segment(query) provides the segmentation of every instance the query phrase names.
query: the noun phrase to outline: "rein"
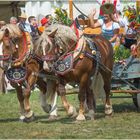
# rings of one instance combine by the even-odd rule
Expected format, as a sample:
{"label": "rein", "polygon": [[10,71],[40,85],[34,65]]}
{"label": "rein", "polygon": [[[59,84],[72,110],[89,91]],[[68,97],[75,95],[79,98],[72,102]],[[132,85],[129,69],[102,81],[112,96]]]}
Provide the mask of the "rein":
{"label": "rein", "polygon": [[67,49],[65,53],[60,56],[56,62],[60,61],[63,57],[69,53],[71,53],[75,51],[71,51],[71,48],[73,48],[76,44],[76,48],[77,47],[76,43],[77,45],[79,41],[83,35],[83,34],[78,38],[77,42],[75,42],[71,47],[70,49],[70,47]]}
{"label": "rein", "polygon": [[23,31],[23,51],[21,55],[20,55],[18,59],[17,59],[12,62],[16,63],[23,60],[28,50],[27,41],[25,33]]}
{"label": "rein", "polygon": [[88,16],[83,13],[74,3],[75,2],[72,2],[73,6],[77,9],[76,10],[86,17],[88,18]]}
{"label": "rein", "polygon": [[12,49],[12,44],[15,45],[17,45],[16,42],[15,42],[11,39],[8,37],[4,37],[4,40],[9,40],[10,44],[11,44],[10,48],[11,54],[6,54],[0,55],[0,61],[4,61],[9,60],[13,63],[15,63],[19,62],[23,60],[28,50],[27,41],[25,33],[23,31],[23,43],[22,48],[23,46],[23,50],[21,54],[19,54],[19,58],[18,58],[14,60],[11,59],[13,59],[13,55],[12,52],[13,54]]}

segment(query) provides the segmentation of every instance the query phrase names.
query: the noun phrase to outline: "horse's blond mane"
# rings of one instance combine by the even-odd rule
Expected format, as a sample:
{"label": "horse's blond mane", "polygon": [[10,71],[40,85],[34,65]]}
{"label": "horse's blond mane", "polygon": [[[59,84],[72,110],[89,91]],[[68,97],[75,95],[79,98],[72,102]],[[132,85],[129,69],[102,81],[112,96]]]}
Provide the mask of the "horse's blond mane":
{"label": "horse's blond mane", "polygon": [[53,42],[49,41],[49,37],[48,36],[44,31],[41,36],[37,37],[39,38],[35,40],[34,45],[35,48],[34,48],[36,52],[39,52],[43,50],[41,49],[48,47],[49,51],[52,47],[52,43]]}
{"label": "horse's blond mane", "polygon": [[10,24],[6,24],[6,28],[9,30],[10,36],[11,37],[21,37],[22,35],[22,33],[18,26],[19,25]]}
{"label": "horse's blond mane", "polygon": [[9,32],[9,37],[18,38],[22,37],[22,33],[18,26],[18,25],[11,24],[7,24],[3,26],[0,30],[0,40],[3,38],[6,30],[6,28]]}
{"label": "horse's blond mane", "polygon": [[[51,25],[45,29],[41,36],[36,40],[34,44],[35,46],[36,51],[43,51],[40,49],[45,49],[47,46],[47,52],[49,52],[56,44],[60,46],[65,50],[66,50],[68,46],[73,46],[71,45],[76,44],[77,40],[77,37],[74,32],[70,27],[63,25],[57,24],[53,24]],[[53,43],[52,42],[49,37],[54,38],[55,41],[55,44]],[[56,31],[56,33],[53,37],[51,36],[49,35],[51,34]]]}

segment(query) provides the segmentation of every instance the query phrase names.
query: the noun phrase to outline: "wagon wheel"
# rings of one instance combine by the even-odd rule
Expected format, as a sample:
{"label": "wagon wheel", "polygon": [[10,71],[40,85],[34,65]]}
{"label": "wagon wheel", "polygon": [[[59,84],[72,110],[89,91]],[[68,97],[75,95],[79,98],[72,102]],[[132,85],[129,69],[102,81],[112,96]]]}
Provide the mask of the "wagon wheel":
{"label": "wagon wheel", "polygon": [[[139,109],[140,109],[140,93],[136,94],[133,94],[132,97],[134,105]],[[140,89],[140,79],[134,79],[134,86],[139,89]]]}

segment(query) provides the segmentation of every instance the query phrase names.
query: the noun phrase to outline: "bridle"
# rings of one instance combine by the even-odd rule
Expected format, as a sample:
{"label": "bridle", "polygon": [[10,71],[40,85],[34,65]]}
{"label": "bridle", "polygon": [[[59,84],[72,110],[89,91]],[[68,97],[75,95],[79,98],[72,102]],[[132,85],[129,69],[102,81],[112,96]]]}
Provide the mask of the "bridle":
{"label": "bridle", "polygon": [[[6,36],[4,36],[2,41],[4,42],[7,41],[9,42],[8,49],[9,49],[9,53],[8,54],[4,52],[3,56],[2,54],[0,60],[6,62],[8,62],[8,66],[7,66],[8,68],[11,64],[13,66],[17,64],[18,63],[20,64],[23,60],[24,62],[24,59],[28,51],[28,49],[26,37],[25,33],[23,31],[22,35],[23,34],[22,38],[23,38],[22,46],[23,48],[23,52],[22,50],[21,54],[17,54],[18,56],[18,58],[15,58],[14,50],[15,48],[15,52],[18,53],[18,48],[19,46],[16,40],[17,40],[17,38]],[[3,67],[2,69],[7,69]],[[6,47],[5,45],[4,47]]]}

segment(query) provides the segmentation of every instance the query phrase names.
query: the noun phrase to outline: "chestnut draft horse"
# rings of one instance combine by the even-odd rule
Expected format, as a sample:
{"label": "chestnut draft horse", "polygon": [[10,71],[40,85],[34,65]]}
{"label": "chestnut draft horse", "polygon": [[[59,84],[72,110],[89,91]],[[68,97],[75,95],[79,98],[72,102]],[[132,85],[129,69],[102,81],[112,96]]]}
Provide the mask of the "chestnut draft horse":
{"label": "chestnut draft horse", "polygon": [[[3,68],[12,86],[16,89],[17,95],[20,105],[20,114],[21,112],[20,120],[25,121],[32,121],[34,118],[34,114],[30,107],[30,102],[29,100],[31,91],[33,88],[35,84],[37,84],[41,92],[40,96],[41,100],[41,105],[44,111],[51,114],[49,115],[52,116],[57,115],[56,108],[55,103],[56,105],[56,98],[57,94],[53,90],[53,87],[49,87],[52,89],[51,93],[48,94],[47,93],[47,88],[46,81],[36,75],[43,71],[43,63],[41,59],[42,55],[42,53],[41,52],[37,53],[35,52],[38,40],[37,42],[36,40],[33,46],[29,48],[28,49],[27,40],[25,33],[21,31],[17,25],[7,24],[0,29],[0,41],[3,42],[3,55],[1,56],[1,60],[4,61]],[[51,105],[46,102],[46,98],[47,99],[51,99]],[[52,93],[56,94],[50,94]]]}
{"label": "chestnut draft horse", "polygon": [[[83,34],[80,38],[79,36],[79,41],[83,41],[82,45],[77,46],[76,44],[74,45],[78,48],[73,49],[73,47],[71,44],[65,43],[59,39],[59,41],[55,38],[58,32],[60,27],[61,27],[64,31],[66,27],[63,25],[58,25],[58,28],[51,31],[50,29],[54,29],[53,28],[54,24],[49,27],[51,28],[47,28],[42,35],[47,39],[45,40],[49,40],[50,41],[46,43],[42,43],[41,47],[44,49],[43,53],[46,57],[46,61],[45,61],[48,65],[49,66],[49,70],[54,72],[59,78],[59,86],[61,86],[60,91],[58,87],[58,91],[63,100],[64,107],[65,107],[67,111],[69,107],[69,104],[66,99],[65,96],[65,91],[62,87],[63,84],[63,88],[67,82],[77,82],[79,85],[79,90],[78,97],[80,102],[79,109],[79,113],[77,117],[76,116],[76,120],[85,120],[85,103],[87,100],[88,114],[92,120],[93,118],[94,120],[95,110],[95,106],[94,108],[95,103],[94,96],[93,80],[92,79],[100,74],[104,83],[103,87],[105,92],[106,97],[105,104],[105,114],[107,115],[111,115],[113,111],[112,106],[110,100],[110,90],[113,62],[113,51],[112,46],[109,41],[100,35],[98,35],[90,37]],[[68,44],[68,46],[62,47],[61,46],[62,42],[64,45]],[[79,55],[74,56],[76,52],[79,52]],[[66,68],[70,66],[68,65],[73,65],[68,69]],[[69,61],[65,60],[70,57]],[[76,49],[79,48],[80,46],[80,49]]]}

